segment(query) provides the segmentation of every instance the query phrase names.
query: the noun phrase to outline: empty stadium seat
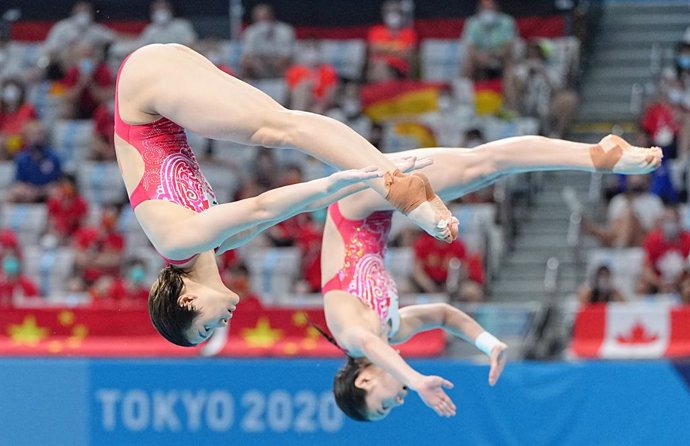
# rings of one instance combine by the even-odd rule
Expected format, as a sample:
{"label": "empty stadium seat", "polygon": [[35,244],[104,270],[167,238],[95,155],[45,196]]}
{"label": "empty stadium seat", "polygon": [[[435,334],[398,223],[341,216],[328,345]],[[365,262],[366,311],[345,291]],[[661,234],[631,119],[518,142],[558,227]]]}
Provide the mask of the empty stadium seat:
{"label": "empty stadium seat", "polygon": [[264,302],[269,302],[273,300],[278,300],[280,296],[291,293],[293,285],[298,276],[301,256],[298,248],[269,248],[265,249],[254,249],[246,252],[244,257],[250,270],[251,284],[251,289],[261,296]]}
{"label": "empty stadium seat", "polygon": [[118,166],[116,162],[83,162],[79,167],[77,172],[80,190],[85,198],[89,203],[95,203],[99,204],[110,203],[118,203],[123,201],[127,198],[125,189]]}
{"label": "empty stadium seat", "polygon": [[0,208],[0,227],[6,227],[11,229],[16,232],[23,247],[38,244],[41,235],[45,229],[47,218],[47,207],[43,204],[17,204],[7,203]]}
{"label": "empty stadium seat", "polygon": [[69,172],[74,172],[88,156],[91,138],[93,130],[93,121],[89,120],[59,120],[53,124],[52,141],[53,147],[60,158],[63,166],[63,170]]}
{"label": "empty stadium seat", "polygon": [[402,248],[388,248],[385,261],[387,270],[393,278],[395,280],[399,293],[411,292],[410,278],[414,268],[414,249],[407,247]]}
{"label": "empty stadium seat", "polygon": [[4,193],[6,192],[8,187],[14,182],[15,176],[15,166],[13,162],[0,162],[0,191],[2,191],[0,198],[4,197]]}
{"label": "empty stadium seat", "polygon": [[461,66],[465,53],[465,46],[457,39],[423,39],[420,46],[421,74],[422,79],[429,81],[438,81],[449,82],[459,76]]}
{"label": "empty stadium seat", "polygon": [[68,247],[45,251],[37,246],[29,246],[25,248],[23,261],[24,273],[30,276],[36,283],[39,287],[43,296],[47,296],[58,294],[63,291],[68,279],[72,276],[74,263],[74,252],[72,248]]}
{"label": "empty stadium seat", "polygon": [[226,203],[231,201],[240,185],[240,179],[235,170],[229,167],[224,166],[212,165],[204,162],[201,166],[202,172],[209,183],[212,187],[217,200],[220,203]]}

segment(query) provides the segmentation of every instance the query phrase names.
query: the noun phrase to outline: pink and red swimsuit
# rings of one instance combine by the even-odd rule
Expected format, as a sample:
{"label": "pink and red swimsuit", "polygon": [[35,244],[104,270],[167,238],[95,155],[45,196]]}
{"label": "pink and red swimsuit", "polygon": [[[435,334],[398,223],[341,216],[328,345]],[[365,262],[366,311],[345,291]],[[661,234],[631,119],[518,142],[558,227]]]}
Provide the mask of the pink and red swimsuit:
{"label": "pink and red swimsuit", "polygon": [[343,216],[337,202],[329,207],[328,212],[343,240],[345,247],[345,255],[343,267],[321,287],[324,294],[333,290],[341,290],[357,297],[377,314],[382,326],[390,328],[388,336],[391,337],[398,331],[400,320],[398,309],[398,296],[396,284],[385,269],[385,257],[388,235],[390,231],[393,211],[379,211],[371,214],[363,220],[349,220]]}
{"label": "pink and red swimsuit", "polygon": [[[165,200],[179,205],[199,213],[217,203],[213,190],[205,178],[194,154],[188,143],[184,128],[164,117],[150,123],[139,125],[131,125],[124,122],[119,115],[116,83],[116,90],[114,114],[115,122],[115,134],[131,145],[140,153],[144,162],[144,175],[130,197],[130,203],[134,209],[141,203],[148,200]],[[163,259],[174,265],[184,265],[196,256],[182,260]],[[122,64],[117,78],[118,84],[121,71],[127,59]]]}

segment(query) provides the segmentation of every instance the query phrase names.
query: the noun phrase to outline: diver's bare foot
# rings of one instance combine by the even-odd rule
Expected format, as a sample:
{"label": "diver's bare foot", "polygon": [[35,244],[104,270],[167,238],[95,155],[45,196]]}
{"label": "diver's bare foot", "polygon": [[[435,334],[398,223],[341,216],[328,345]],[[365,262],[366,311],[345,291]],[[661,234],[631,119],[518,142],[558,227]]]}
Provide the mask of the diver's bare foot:
{"label": "diver's bare foot", "polygon": [[653,171],[660,166],[663,155],[661,149],[657,147],[648,148],[636,147],[631,145],[622,138],[616,135],[608,135],[601,140],[598,144],[590,147],[590,155],[593,163],[596,170],[600,172],[627,174],[645,174]]}

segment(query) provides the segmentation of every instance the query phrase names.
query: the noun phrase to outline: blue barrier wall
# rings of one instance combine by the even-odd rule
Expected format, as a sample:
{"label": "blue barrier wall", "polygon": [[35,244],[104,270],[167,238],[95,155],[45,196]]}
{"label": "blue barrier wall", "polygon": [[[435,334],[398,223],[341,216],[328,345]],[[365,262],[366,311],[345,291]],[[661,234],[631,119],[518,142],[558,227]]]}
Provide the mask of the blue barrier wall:
{"label": "blue barrier wall", "polygon": [[466,444],[477,445],[669,445],[690,444],[690,391],[685,381],[690,375],[690,366],[660,362],[510,363],[496,388],[487,386],[488,367],[453,361],[417,361],[413,364],[425,373],[441,374],[457,384],[450,393],[459,408],[456,418],[440,419],[413,394],[382,423],[357,423],[345,418],[337,409],[330,394],[330,381],[340,362],[329,360],[228,360],[224,359],[150,360],[1,359],[0,364],[0,445],[184,445],[197,444],[268,445]]}

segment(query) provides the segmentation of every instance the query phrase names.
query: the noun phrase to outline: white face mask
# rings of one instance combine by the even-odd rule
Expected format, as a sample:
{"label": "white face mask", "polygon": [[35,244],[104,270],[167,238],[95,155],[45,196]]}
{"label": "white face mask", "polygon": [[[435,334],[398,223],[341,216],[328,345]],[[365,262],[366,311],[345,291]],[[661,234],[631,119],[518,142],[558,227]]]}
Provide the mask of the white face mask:
{"label": "white face mask", "polygon": [[155,11],[151,15],[152,22],[156,24],[161,25],[168,23],[172,18],[172,14],[169,10],[165,9],[159,9]]}
{"label": "white face mask", "polygon": [[92,17],[90,13],[86,11],[83,11],[76,14],[74,19],[76,24],[80,27],[84,28],[91,24],[92,20]]}
{"label": "white face mask", "polygon": [[396,12],[393,12],[385,14],[384,19],[385,24],[388,28],[397,29],[401,27],[403,23],[403,18],[402,14]]}
{"label": "white face mask", "polygon": [[498,17],[498,15],[496,11],[490,10],[484,10],[479,13],[479,21],[485,25],[491,25],[495,22]]}
{"label": "white face mask", "polygon": [[21,89],[16,85],[12,84],[8,84],[3,90],[2,95],[2,100],[5,102],[14,104],[18,101],[21,95]]}

